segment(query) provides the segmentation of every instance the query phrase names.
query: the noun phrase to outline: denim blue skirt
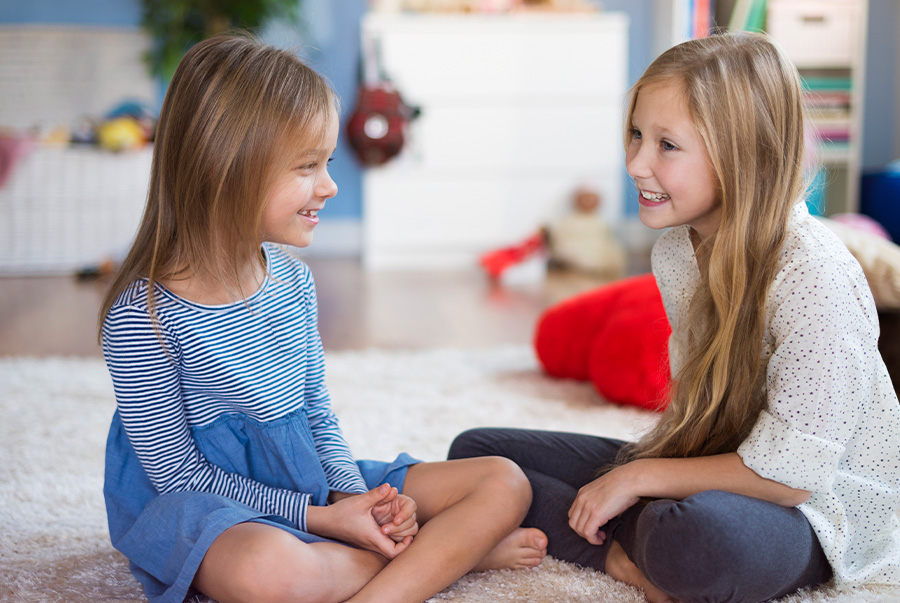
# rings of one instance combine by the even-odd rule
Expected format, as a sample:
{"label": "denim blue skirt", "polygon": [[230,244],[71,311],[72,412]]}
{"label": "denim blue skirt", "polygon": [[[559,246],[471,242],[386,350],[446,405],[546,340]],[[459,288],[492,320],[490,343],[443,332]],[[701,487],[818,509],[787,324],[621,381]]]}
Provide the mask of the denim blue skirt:
{"label": "denim blue skirt", "polygon": [[[113,418],[107,442],[104,493],[112,544],[128,558],[131,569],[151,603],[179,603],[195,593],[191,587],[195,574],[210,545],[225,530],[237,524],[250,521],[272,525],[291,533],[304,542],[326,542],[324,538],[297,530],[283,518],[265,514],[224,496],[200,492],[181,492],[159,495],[143,469],[125,432],[118,411]],[[312,505],[326,505],[329,487],[314,448],[300,443],[311,442],[311,434],[303,410],[269,423],[261,423],[240,415],[225,415],[210,425],[192,430],[194,440],[209,462],[268,485],[312,494]],[[360,460],[356,462],[369,489],[386,482],[402,490],[408,467],[419,461],[402,452],[393,462]]]}

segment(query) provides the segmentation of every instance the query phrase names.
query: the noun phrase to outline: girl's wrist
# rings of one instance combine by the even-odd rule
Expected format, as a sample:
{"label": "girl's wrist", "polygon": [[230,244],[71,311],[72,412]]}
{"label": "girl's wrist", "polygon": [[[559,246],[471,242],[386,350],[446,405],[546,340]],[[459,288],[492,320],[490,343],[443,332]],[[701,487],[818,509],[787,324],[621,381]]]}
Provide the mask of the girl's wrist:
{"label": "girl's wrist", "polygon": [[306,523],[308,532],[319,536],[330,537],[330,533],[329,526],[332,521],[333,509],[329,506],[319,506],[311,504],[307,507]]}
{"label": "girl's wrist", "polygon": [[351,493],[336,491],[331,491],[328,496],[328,503],[333,504],[340,501],[357,495],[357,493]]}
{"label": "girl's wrist", "polygon": [[653,481],[649,471],[652,467],[651,463],[652,459],[640,459],[629,462],[621,467],[627,470],[627,479],[626,483],[629,492],[638,498],[652,496],[654,496],[653,489]]}

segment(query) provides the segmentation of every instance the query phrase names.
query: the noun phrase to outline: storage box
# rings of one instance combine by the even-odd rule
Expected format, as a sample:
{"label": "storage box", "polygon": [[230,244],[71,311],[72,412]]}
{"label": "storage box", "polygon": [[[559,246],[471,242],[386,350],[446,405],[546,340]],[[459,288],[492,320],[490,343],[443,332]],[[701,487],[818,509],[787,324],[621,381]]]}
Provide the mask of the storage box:
{"label": "storage box", "polygon": [[865,174],[862,178],[861,201],[861,212],[876,220],[887,230],[894,242],[900,243],[900,165],[897,169],[871,174]]}
{"label": "storage box", "polygon": [[93,148],[43,148],[36,149],[17,164],[11,178],[0,190],[0,275],[31,275],[72,273],[122,255],[127,251],[141,218],[148,187],[152,154],[151,149],[116,154]]}
{"label": "storage box", "polygon": [[767,15],[767,31],[779,44],[794,64],[801,68],[823,67],[847,67],[852,65],[859,42],[857,35],[860,12],[859,3],[854,0],[811,1],[807,0],[770,0]]}

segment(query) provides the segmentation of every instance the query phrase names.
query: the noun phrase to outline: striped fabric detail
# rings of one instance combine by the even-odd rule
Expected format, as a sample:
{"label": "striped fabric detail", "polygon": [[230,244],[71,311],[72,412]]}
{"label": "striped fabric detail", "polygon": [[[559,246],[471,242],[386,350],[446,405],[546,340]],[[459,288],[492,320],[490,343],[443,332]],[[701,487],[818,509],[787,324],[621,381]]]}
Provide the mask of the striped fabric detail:
{"label": "striped fabric detail", "polygon": [[185,300],[158,286],[157,309],[162,346],[148,316],[146,279],[135,282],[121,294],[104,321],[102,341],[105,359],[112,377],[120,418],[141,463],[158,492],[201,491],[227,496],[264,513],[282,516],[301,529],[306,530],[306,511],[311,495],[270,487],[241,475],[229,473],[207,461],[194,442],[189,428],[207,425],[226,415],[239,414],[264,424],[305,408],[316,449],[331,489],[344,492],[366,492],[366,487],[334,415],[325,383],[324,355],[317,327],[317,305],[313,277],[307,266],[276,246],[263,245],[270,275],[259,291],[244,302],[210,307]]}

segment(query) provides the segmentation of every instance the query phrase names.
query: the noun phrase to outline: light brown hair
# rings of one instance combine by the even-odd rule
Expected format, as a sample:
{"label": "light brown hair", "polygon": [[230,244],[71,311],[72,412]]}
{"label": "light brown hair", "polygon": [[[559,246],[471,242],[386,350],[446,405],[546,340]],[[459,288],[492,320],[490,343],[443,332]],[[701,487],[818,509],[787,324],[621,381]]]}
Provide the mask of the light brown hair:
{"label": "light brown hair", "polygon": [[130,250],[108,290],[99,314],[100,325],[122,291],[137,279],[148,278],[148,304],[155,325],[155,282],[198,274],[218,281],[227,289],[241,294],[237,267],[249,258],[264,264],[259,248],[259,229],[266,198],[276,172],[295,156],[297,150],[321,140],[331,119],[336,118],[337,98],[327,83],[292,52],[271,47],[246,34],[230,34],[207,39],[193,46],[180,62],[165,97],[157,127],[148,195],[143,217]]}
{"label": "light brown hair", "polygon": [[763,385],[762,351],[766,322],[766,297],[777,272],[791,208],[803,192],[804,123],[800,81],[796,69],[764,34],[742,32],[716,35],[674,46],[654,61],[632,89],[625,130],[630,130],[631,118],[640,92],[651,83],[667,83],[681,86],[694,124],[706,146],[718,184],[721,206],[721,223],[715,236],[697,248],[702,281],[691,301],[686,320],[673,335],[684,365],[671,381],[669,404],[657,426],[625,451],[623,458],[693,457],[734,451],[747,436],[766,404]]}

